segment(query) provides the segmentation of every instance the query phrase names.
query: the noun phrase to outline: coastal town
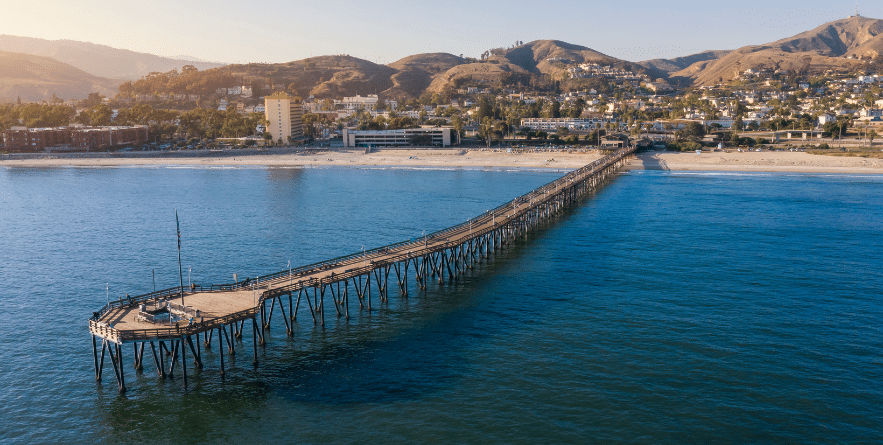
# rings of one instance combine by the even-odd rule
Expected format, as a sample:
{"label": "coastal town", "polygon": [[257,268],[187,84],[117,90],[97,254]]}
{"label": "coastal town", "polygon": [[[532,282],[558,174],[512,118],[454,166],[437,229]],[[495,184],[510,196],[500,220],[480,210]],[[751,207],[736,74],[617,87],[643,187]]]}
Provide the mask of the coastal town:
{"label": "coastal town", "polygon": [[[88,99],[0,105],[3,135],[2,153],[38,153],[223,149],[268,146],[304,146],[334,148],[433,147],[518,148],[524,146],[547,146],[581,148],[608,148],[631,144],[643,144],[676,151],[727,149],[817,149],[844,150],[873,149],[883,127],[883,76],[871,70],[847,72],[830,70],[816,74],[778,69],[749,68],[736,74],[734,80],[711,86],[681,88],[664,79],[611,66],[556,59],[545,61],[559,67],[565,82],[549,78],[543,88],[516,88],[502,83],[462,82],[457,87],[415,98],[395,98],[374,94],[333,97],[297,96],[297,87],[271,83],[217,87],[208,95],[157,92],[153,94],[137,93],[130,82],[122,85],[114,98],[92,93]],[[170,78],[195,73],[195,67],[164,74]]]}
{"label": "coastal town", "polygon": [[612,3],[565,0],[548,6],[513,2],[245,2],[119,2],[47,0],[7,4],[0,40],[0,270],[4,285],[0,443],[308,443],[507,444],[656,443],[882,444],[883,284],[883,17],[883,2]]}

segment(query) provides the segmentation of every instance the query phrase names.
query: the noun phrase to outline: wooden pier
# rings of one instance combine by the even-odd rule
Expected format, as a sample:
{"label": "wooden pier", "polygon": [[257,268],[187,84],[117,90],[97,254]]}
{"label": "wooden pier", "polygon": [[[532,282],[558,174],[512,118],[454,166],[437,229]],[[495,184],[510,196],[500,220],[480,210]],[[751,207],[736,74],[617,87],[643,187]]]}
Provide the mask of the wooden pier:
{"label": "wooden pier", "polygon": [[[277,307],[289,336],[293,335],[293,323],[302,309],[307,309],[314,324],[324,326],[327,317],[349,317],[352,309],[371,311],[373,297],[384,303],[389,299],[391,276],[395,295],[406,299],[410,291],[452,281],[518,237],[553,218],[610,179],[635,151],[634,146],[619,150],[464,223],[415,239],[235,283],[209,286],[177,287],[111,302],[93,314],[89,320],[96,380],[101,381],[106,355],[109,360],[120,392],[125,392],[124,344],[133,344],[132,364],[136,370],[143,370],[145,347],[149,348],[149,357],[160,378],[173,378],[179,355],[184,388],[187,386],[187,356],[188,350],[197,369],[203,368],[202,351],[212,347],[212,341],[216,339],[221,375],[224,376],[224,350],[233,355],[245,331],[250,333],[254,367],[258,365],[258,346],[265,346],[265,335]],[[180,316],[180,321],[164,323],[149,321],[143,315],[142,307],[169,307],[171,312]]]}

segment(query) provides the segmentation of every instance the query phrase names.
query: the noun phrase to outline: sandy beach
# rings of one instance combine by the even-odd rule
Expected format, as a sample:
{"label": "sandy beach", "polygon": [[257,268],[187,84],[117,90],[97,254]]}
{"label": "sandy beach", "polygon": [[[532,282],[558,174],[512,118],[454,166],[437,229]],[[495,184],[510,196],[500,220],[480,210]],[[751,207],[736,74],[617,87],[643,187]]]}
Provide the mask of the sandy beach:
{"label": "sandy beach", "polygon": [[801,152],[778,152],[765,151],[761,152],[704,152],[700,154],[675,152],[648,152],[638,154],[636,160],[630,163],[628,169],[688,171],[723,171],[825,173],[858,174],[883,174],[883,159],[818,155]]}
{"label": "sandy beach", "polygon": [[581,167],[603,156],[596,150],[570,153],[565,151],[518,153],[509,153],[504,150],[446,149],[441,150],[401,149],[380,149],[367,154],[362,150],[312,150],[280,154],[272,153],[237,155],[230,152],[217,153],[213,156],[211,152],[204,152],[188,156],[177,153],[173,156],[144,156],[80,157],[68,155],[55,156],[48,155],[33,159],[7,160],[0,159],[0,166],[15,167],[117,166],[162,165],[243,166],[262,166],[275,167],[298,166],[392,166],[415,167],[498,167],[529,168],[554,168],[569,169]]}
{"label": "sandy beach", "polygon": [[[543,152],[510,153],[503,150],[455,149],[432,150],[424,149],[381,149],[367,154],[360,150],[322,150],[242,153],[224,152],[181,152],[170,154],[153,154],[148,156],[128,155],[48,155],[26,159],[0,159],[0,166],[11,167],[91,167],[179,165],[204,166],[265,166],[270,167],[309,166],[388,166],[411,167],[468,168],[494,167],[503,168],[552,168],[569,169],[581,167],[604,155],[596,150],[584,152],[555,151]],[[704,152],[700,154],[673,152],[650,152],[638,154],[636,159],[629,164],[628,169],[699,171],[787,172],[861,174],[883,174],[883,159],[816,155],[803,152],[765,152]]]}

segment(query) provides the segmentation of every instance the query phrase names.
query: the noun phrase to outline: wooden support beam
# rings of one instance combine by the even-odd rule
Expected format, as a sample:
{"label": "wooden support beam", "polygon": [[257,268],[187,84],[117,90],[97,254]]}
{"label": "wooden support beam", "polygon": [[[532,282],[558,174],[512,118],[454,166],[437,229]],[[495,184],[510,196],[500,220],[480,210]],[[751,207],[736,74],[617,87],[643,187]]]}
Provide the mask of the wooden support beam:
{"label": "wooden support beam", "polygon": [[349,318],[349,312],[348,308],[349,308],[348,296],[349,280],[344,280],[344,290],[343,297],[345,312],[345,316],[348,320]]}
{"label": "wooden support beam", "polygon": [[271,329],[271,325],[270,325],[275,306],[272,304],[275,299],[275,298],[270,300],[269,311],[266,322],[265,323],[265,327],[266,331]]}
{"label": "wooden support beam", "polygon": [[137,362],[137,364],[136,369],[140,371],[144,370],[143,369],[143,359],[144,349],[145,347],[144,342],[140,342],[140,346],[136,356]]}
{"label": "wooden support beam", "polygon": [[[99,365],[96,336],[90,334],[91,339],[93,356],[94,364],[95,380],[100,382],[100,374],[101,374]],[[103,348],[102,350],[102,356],[103,354]]]}
{"label": "wooden support beam", "polygon": [[305,293],[306,298],[304,299],[307,301],[309,310],[315,326],[316,323],[317,325],[317,321],[316,317],[315,312],[313,309],[308,290],[301,289],[299,293],[298,300],[298,304],[299,304],[301,297],[301,293]]}
{"label": "wooden support beam", "polygon": [[283,305],[282,298],[280,297],[275,300],[278,302],[286,328],[286,335],[290,337],[293,335],[292,329],[290,323],[289,318],[285,312]]}
{"label": "wooden support beam", "polygon": [[258,329],[256,319],[252,317],[253,337],[253,349],[254,355],[253,362],[253,366],[256,367],[258,366],[258,354],[257,345]]}
{"label": "wooden support beam", "polygon": [[170,359],[169,366],[169,370],[167,374],[169,379],[174,379],[174,369],[176,365],[177,361],[178,354],[178,350],[180,342],[177,340],[172,340],[170,349],[172,350],[172,355]]}
{"label": "wooden support beam", "polygon": [[233,341],[231,341],[231,336],[228,336],[226,325],[221,325],[221,327],[220,328],[224,335],[225,340],[227,341],[228,347],[228,353],[231,355],[235,355],[235,346]]}
{"label": "wooden support beam", "polygon": [[124,369],[123,360],[123,353],[121,345],[117,345],[117,358],[119,367],[120,389],[119,388],[120,393],[124,393],[127,391],[125,383]]}
{"label": "wooden support beam", "polygon": [[151,341],[150,344],[153,357],[156,367],[158,375],[159,376],[164,379],[165,377],[165,371],[163,366],[161,362],[161,350],[159,358],[153,341]]}
{"label": "wooden support beam", "polygon": [[223,342],[224,338],[219,328],[218,327],[219,332],[218,333],[218,346],[219,346],[218,350],[220,362],[220,374],[222,378],[225,376],[224,361],[223,346]]}
{"label": "wooden support beam", "polygon": [[186,349],[183,344],[184,340],[183,338],[177,342],[181,344],[182,371],[183,377],[183,386],[186,391],[187,388],[187,370],[186,363],[187,365],[186,353]]}
{"label": "wooden support beam", "polygon": [[341,315],[341,314],[338,302],[337,297],[334,290],[335,284],[331,283],[333,284],[328,285],[331,292],[332,300],[334,304],[335,310],[338,317],[338,319]]}
{"label": "wooden support beam", "polygon": [[163,379],[167,378],[167,376],[165,370],[165,359],[166,355],[164,352],[165,348],[164,343],[163,341],[159,341],[159,361],[161,368],[161,375]]}
{"label": "wooden support beam", "polygon": [[[199,350],[195,347],[193,342],[191,336],[187,336],[186,341],[194,357],[194,362],[198,369],[203,369],[203,364],[201,358],[201,354]],[[198,338],[197,343],[198,345]]]}
{"label": "wooden support beam", "polygon": [[107,346],[107,352],[111,362],[114,373],[115,378],[119,387],[120,381],[119,372],[117,368],[116,354],[114,351],[116,344],[110,342]]}

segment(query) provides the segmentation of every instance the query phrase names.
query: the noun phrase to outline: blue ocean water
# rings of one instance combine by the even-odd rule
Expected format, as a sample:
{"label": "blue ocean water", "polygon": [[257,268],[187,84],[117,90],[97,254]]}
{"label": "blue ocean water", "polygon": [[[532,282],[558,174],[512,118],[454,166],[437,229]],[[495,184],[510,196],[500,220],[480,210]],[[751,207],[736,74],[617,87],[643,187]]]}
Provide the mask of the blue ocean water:
{"label": "blue ocean water", "polygon": [[86,318],[110,297],[154,289],[178,284],[174,212],[182,219],[184,282],[217,283],[279,270],[410,238],[461,222],[559,176],[552,171],[135,167],[131,168],[0,168],[0,324],[0,441],[16,443],[155,442],[412,442],[873,443],[883,441],[882,246],[883,176],[630,171],[543,230],[533,233],[457,282],[398,297],[368,313],[351,302],[351,320],[330,317],[324,329],[314,327],[307,313],[301,313],[293,338],[286,338],[279,319],[254,370],[247,342],[227,361],[227,379],[218,377],[217,351],[204,351],[205,369],[192,375],[187,393],[179,380],[158,380],[147,359],[144,373],[135,374],[126,344],[128,394],[119,395],[107,368],[104,383],[94,383]]}

